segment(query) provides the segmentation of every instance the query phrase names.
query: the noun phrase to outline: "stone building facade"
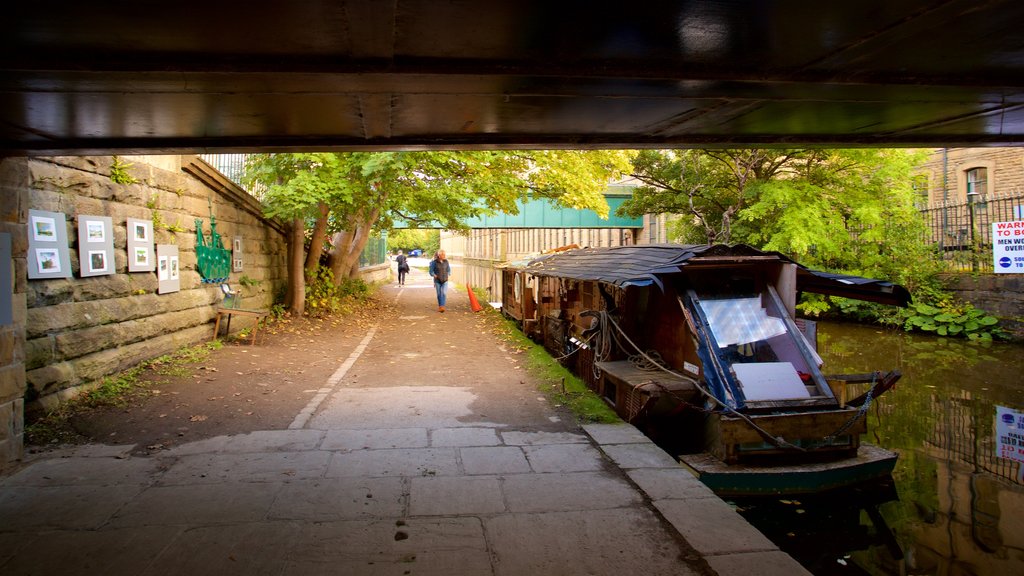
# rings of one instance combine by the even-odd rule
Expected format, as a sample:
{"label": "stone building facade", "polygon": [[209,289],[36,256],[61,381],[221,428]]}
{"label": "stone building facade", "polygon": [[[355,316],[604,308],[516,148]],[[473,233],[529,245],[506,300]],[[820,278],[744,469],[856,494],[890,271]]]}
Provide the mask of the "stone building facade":
{"label": "stone building facade", "polygon": [[[243,291],[245,307],[268,308],[286,284],[286,242],[281,225],[263,217],[261,205],[195,156],[123,157],[134,183],[120,184],[111,180],[112,157],[6,158],[0,163],[1,232],[11,234],[13,278],[12,325],[0,326],[0,468],[21,456],[24,405],[47,405],[139,363],[213,337],[211,321],[222,295],[218,284],[204,283],[196,267],[196,219],[200,219],[208,237],[211,211],[228,248],[236,235],[242,237],[242,272],[232,272],[228,282]],[[27,225],[29,209],[65,213],[71,257],[72,278],[28,280]],[[127,272],[126,221],[128,217],[153,221],[155,244],[176,244],[180,259],[180,290],[159,295],[157,272]],[[77,218],[80,214],[112,218],[114,237],[114,274],[82,278],[77,256]]]}
{"label": "stone building facade", "polygon": [[987,200],[1024,195],[1024,147],[988,147],[984,148],[945,148],[931,150],[925,163],[917,169],[918,179],[915,186],[920,196],[920,206],[925,207],[934,207],[946,204],[961,204],[967,201],[969,192],[980,194]]}

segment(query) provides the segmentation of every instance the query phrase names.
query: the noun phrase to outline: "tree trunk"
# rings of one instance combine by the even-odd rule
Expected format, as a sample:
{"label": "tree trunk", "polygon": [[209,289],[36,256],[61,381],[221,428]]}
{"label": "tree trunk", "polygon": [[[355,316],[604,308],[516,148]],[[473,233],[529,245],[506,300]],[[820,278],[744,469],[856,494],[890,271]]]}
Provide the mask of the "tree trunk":
{"label": "tree trunk", "polygon": [[326,233],[330,208],[326,203],[320,202],[318,206],[319,212],[312,232],[310,248],[305,260],[305,279],[307,283],[312,282],[315,278],[326,237]]}
{"label": "tree trunk", "polygon": [[330,259],[330,265],[336,285],[340,285],[343,280],[353,277],[358,271],[359,256],[368,242],[372,228],[379,215],[379,208],[374,208],[367,214],[360,214],[350,217],[344,231],[335,234],[332,242],[333,248]]}
{"label": "tree trunk", "polygon": [[296,218],[291,221],[288,238],[288,286],[285,305],[290,313],[300,317],[304,312],[305,292],[304,259],[304,219]]}

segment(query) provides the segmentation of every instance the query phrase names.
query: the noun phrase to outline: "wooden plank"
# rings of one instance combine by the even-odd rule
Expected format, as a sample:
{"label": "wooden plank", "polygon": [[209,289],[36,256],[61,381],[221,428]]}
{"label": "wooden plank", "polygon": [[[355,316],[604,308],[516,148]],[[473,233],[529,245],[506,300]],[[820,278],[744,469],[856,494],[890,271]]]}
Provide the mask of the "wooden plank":
{"label": "wooden plank", "polygon": [[[820,439],[835,432],[848,422],[858,411],[852,409],[839,411],[812,412],[777,415],[750,415],[750,419],[774,437],[782,437],[789,441],[800,439]],[[726,445],[761,442],[765,441],[760,434],[740,418],[722,415],[715,419],[720,432],[720,442]],[[855,436],[867,432],[867,419],[862,417],[844,433]]]}

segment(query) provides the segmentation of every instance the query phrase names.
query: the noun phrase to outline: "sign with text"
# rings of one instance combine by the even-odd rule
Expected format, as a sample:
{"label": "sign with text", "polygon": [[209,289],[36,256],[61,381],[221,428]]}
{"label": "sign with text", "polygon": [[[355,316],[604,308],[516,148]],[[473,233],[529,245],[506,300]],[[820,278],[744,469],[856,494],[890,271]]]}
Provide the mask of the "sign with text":
{"label": "sign with text", "polygon": [[995,434],[996,446],[996,456],[1024,463],[1024,413],[1006,407],[996,406]]}
{"label": "sign with text", "polygon": [[992,232],[994,267],[995,273],[1024,273],[1024,220],[1020,221],[1002,222],[992,222]]}

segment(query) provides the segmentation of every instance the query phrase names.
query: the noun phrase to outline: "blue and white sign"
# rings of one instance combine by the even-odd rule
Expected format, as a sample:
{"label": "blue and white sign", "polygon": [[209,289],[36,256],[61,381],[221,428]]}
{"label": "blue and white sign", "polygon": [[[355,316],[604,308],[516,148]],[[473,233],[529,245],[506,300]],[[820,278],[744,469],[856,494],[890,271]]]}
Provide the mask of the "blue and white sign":
{"label": "blue and white sign", "polygon": [[1002,458],[1024,462],[1024,413],[1005,407],[997,406],[995,428],[996,456]]}
{"label": "blue and white sign", "polygon": [[1024,220],[1007,222],[992,222],[993,257],[995,273],[1024,273]]}

